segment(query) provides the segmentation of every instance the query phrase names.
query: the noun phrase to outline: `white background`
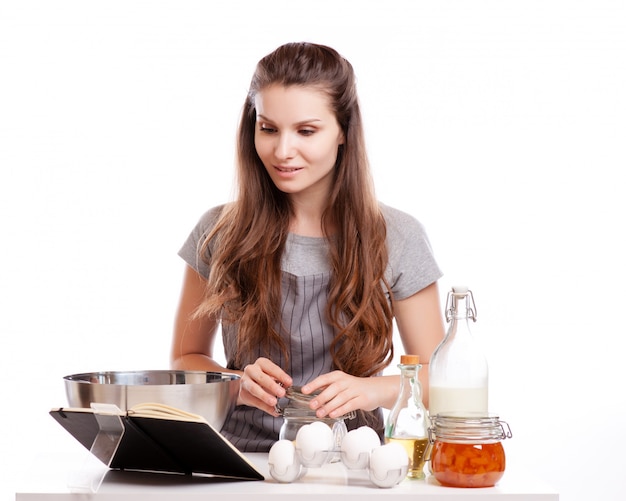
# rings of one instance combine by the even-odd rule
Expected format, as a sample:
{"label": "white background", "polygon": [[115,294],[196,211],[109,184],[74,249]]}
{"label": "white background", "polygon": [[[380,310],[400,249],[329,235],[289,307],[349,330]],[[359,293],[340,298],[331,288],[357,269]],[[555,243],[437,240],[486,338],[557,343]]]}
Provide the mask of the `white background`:
{"label": "white background", "polygon": [[256,60],[284,42],[305,40],[331,44],[352,62],[357,72],[370,155],[380,200],[411,213],[424,223],[445,276],[440,282],[442,304],[451,285],[466,284],[473,290],[479,314],[473,331],[488,353],[491,371],[490,407],[511,425],[515,437],[505,443],[510,467],[526,467],[560,491],[562,500],[621,499],[626,419],[623,370],[625,257],[623,172],[626,165],[626,9],[624,1],[597,0],[451,1],[136,1],[0,1],[0,358],[2,407],[0,446],[11,464],[1,474],[2,495],[11,500],[15,475],[22,474],[41,448],[65,447],[72,439],[46,414],[51,407],[65,405],[62,377],[75,372],[167,368],[171,329],[183,265],[175,253],[203,210],[232,198],[234,130]]}

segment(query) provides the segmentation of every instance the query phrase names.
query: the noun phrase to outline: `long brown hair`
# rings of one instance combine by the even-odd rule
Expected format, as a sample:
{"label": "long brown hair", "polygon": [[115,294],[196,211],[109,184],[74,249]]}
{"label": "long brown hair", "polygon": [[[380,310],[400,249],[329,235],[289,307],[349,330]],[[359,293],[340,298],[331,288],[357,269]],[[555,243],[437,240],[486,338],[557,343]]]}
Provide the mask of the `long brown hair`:
{"label": "long brown hair", "polygon": [[357,376],[368,376],[378,372],[388,365],[393,356],[392,335],[392,312],[384,276],[388,258],[386,243],[386,225],[374,193],[365,146],[361,116],[352,65],[332,48],[310,43],[290,43],[282,46],[259,61],[252,79],[238,129],[238,195],[235,202],[226,206],[216,226],[204,243],[202,256],[210,255],[210,273],[205,300],[198,311],[204,314],[222,314],[222,322],[236,322],[238,326],[236,363],[242,363],[246,356],[260,347],[269,352],[270,345],[278,346],[288,358],[286,346],[280,335],[281,261],[292,212],[289,198],[273,184],[255,150],[254,141],[256,122],[255,95],[272,84],[310,86],[326,92],[344,136],[344,144],[339,147],[332,188],[321,226],[327,238],[332,224],[333,234],[329,239],[331,274],[326,315],[336,331],[330,350],[336,368]]}

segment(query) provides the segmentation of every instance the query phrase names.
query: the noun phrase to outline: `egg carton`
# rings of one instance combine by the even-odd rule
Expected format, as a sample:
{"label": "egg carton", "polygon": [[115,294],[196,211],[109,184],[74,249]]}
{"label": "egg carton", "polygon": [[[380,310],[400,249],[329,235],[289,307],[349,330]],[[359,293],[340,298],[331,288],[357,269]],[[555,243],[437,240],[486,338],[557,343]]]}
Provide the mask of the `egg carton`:
{"label": "egg carton", "polygon": [[291,483],[300,479],[306,474],[309,468],[318,468],[332,461],[339,459],[348,470],[368,470],[369,480],[378,487],[390,488],[401,482],[408,475],[409,459],[404,447],[396,443],[381,444],[377,434],[371,427],[363,426],[347,433],[343,438],[339,449],[333,447],[332,429],[322,422],[314,422],[299,428],[295,441],[283,439],[274,443],[269,452],[268,460],[269,472],[273,479],[281,483]]}

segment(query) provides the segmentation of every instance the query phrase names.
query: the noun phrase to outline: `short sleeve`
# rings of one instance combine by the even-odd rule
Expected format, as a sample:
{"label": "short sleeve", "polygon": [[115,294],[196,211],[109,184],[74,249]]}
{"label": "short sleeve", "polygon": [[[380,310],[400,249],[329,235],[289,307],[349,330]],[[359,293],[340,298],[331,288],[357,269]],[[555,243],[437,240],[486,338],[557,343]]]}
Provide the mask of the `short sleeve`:
{"label": "short sleeve", "polygon": [[408,298],[438,280],[443,275],[437,263],[428,237],[422,224],[411,215],[381,204],[381,208],[387,224],[387,241],[389,256],[389,263],[386,276],[395,301]]}
{"label": "short sleeve", "polygon": [[[210,270],[207,260],[201,254],[201,249],[206,238],[217,222],[221,213],[223,206],[219,206],[211,209],[203,214],[179,250],[178,255],[190,266],[194,269],[202,276],[208,278]],[[208,254],[206,257],[211,258]]]}

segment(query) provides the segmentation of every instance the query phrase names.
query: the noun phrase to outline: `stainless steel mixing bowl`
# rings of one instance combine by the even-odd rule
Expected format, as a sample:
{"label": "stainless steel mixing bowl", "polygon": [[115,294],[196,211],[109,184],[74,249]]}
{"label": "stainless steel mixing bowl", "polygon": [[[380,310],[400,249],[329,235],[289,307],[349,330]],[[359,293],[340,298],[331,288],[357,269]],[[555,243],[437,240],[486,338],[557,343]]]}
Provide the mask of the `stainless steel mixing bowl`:
{"label": "stainless steel mixing bowl", "polygon": [[227,416],[236,403],[238,375],[218,372],[163,370],[152,371],[98,372],[69,375],[64,377],[67,398],[70,407],[89,408],[92,403],[114,404],[124,412],[141,403],[161,403],[203,416],[215,429],[220,430]]}

